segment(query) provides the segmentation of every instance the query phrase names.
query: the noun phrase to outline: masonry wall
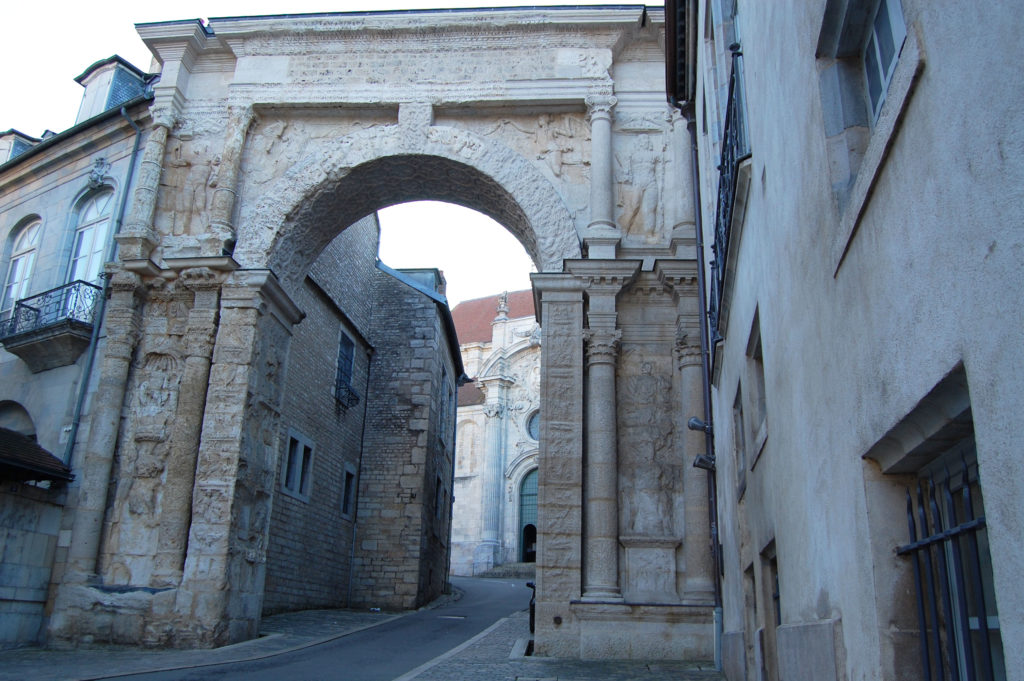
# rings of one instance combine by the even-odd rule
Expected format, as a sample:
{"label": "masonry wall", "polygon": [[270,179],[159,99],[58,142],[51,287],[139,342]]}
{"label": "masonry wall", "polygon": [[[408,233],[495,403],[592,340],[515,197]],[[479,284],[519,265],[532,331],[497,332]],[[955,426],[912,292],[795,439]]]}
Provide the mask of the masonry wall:
{"label": "masonry wall", "polygon": [[[346,606],[348,601],[354,516],[342,510],[345,472],[358,472],[369,363],[368,345],[363,339],[368,335],[378,237],[376,218],[368,218],[347,229],[329,245],[314,264],[301,289],[294,294],[294,302],[307,314],[293,329],[288,364],[267,557],[263,610],[265,614],[288,610]],[[297,436],[313,443],[312,474],[307,495],[291,493],[284,485],[290,437]],[[351,384],[359,396],[359,403],[347,405],[335,396],[335,377],[341,332],[345,333],[356,343]]]}
{"label": "masonry wall", "polygon": [[[436,304],[420,292],[382,272],[376,277],[373,335],[375,350],[364,454],[360,479],[353,605],[389,608],[415,608],[428,602],[442,593],[446,579],[452,451],[455,427],[449,422],[441,436],[442,393],[440,389],[442,367],[451,386],[455,380]],[[441,508],[436,504],[439,479]],[[449,413],[454,417],[454,404]]]}
{"label": "masonry wall", "polygon": [[[986,46],[1019,42],[1019,9],[1007,3],[979,3],[967,18],[952,1],[901,0],[907,35],[878,123],[866,122],[859,132],[868,137],[862,159],[852,158],[833,125],[849,113],[828,96],[834,61],[819,56],[818,38],[833,3],[740,3],[737,34],[741,37],[752,157],[742,234],[733,233],[736,267],[715,375],[715,430],[724,550],[724,618],[729,679],[751,678],[759,666],[761,634],[768,667],[777,659],[782,679],[920,678],[914,588],[900,588],[896,546],[908,542],[905,485],[918,475],[884,474],[868,456],[949,375],[962,371],[966,378],[1006,666],[1007,678],[1024,679],[1024,645],[1021,526],[1024,468],[1020,464],[1022,421],[1021,301],[1024,288],[1020,265],[1024,170],[1021,159],[1024,101],[1019,90],[1005,87],[1017,77],[1014,61]],[[712,54],[704,51],[697,69],[705,82],[696,110],[709,112],[707,129],[698,121],[706,235],[710,244],[718,175],[715,136],[725,113],[708,93],[717,90]],[[767,409],[763,437],[749,420],[756,404],[751,338],[760,335]],[[777,566],[779,621],[777,655],[772,651],[772,573]],[[836,183],[837,167],[856,163],[851,184]],[[733,418],[738,395],[748,421],[742,430]],[[729,39],[719,42],[719,65]]]}

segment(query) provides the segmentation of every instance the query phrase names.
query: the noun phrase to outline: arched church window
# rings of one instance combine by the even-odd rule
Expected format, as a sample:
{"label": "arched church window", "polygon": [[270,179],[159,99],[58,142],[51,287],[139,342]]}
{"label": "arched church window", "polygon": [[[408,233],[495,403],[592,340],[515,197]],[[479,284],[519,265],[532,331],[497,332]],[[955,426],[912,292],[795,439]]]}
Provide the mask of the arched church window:
{"label": "arched church window", "polygon": [[112,190],[107,189],[88,197],[78,210],[78,220],[73,245],[68,277],[69,282],[79,280],[95,282],[99,279],[106,256],[114,194]]}
{"label": "arched church window", "polygon": [[5,319],[9,317],[17,300],[26,297],[29,283],[34,266],[41,227],[41,221],[34,220],[22,228],[15,237],[3,293],[2,304],[0,308],[0,319]]}

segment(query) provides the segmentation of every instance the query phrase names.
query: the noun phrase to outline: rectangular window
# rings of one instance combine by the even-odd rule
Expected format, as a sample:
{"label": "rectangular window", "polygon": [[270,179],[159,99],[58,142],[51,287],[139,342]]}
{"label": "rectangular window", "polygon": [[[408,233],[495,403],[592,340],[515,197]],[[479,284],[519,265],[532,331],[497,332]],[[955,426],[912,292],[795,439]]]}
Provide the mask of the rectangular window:
{"label": "rectangular window", "polygon": [[311,484],[314,444],[298,433],[290,432],[288,440],[287,454],[283,463],[282,480],[282,489],[290,495],[304,500],[308,500],[311,488]]}
{"label": "rectangular window", "polygon": [[346,465],[343,475],[343,479],[341,505],[341,510],[343,517],[352,518],[355,506],[355,483],[356,475],[354,470]]}
{"label": "rectangular window", "polygon": [[354,366],[354,357],[355,343],[349,335],[342,331],[340,338],[336,377],[335,396],[339,403],[346,408],[353,406],[359,402],[359,397],[352,385]]}
{"label": "rectangular window", "polygon": [[863,55],[864,69],[869,102],[872,113],[872,122],[877,121],[906,35],[906,29],[899,0],[881,0],[868,33]]}
{"label": "rectangular window", "polygon": [[738,383],[733,405],[733,435],[734,455],[737,474],[737,495],[741,499],[746,488],[746,446],[745,423],[742,402],[742,386]]}

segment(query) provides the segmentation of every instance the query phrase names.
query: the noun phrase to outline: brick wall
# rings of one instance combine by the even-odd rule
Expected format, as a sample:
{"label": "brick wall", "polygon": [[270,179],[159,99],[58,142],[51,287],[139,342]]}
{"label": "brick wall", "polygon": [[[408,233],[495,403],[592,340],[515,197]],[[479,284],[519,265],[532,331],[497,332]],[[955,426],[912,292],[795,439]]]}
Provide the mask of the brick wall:
{"label": "brick wall", "polygon": [[436,304],[418,291],[382,272],[376,278],[375,298],[378,302],[373,314],[372,337],[376,349],[360,487],[358,536],[356,546],[354,605],[390,608],[416,608],[441,594],[445,584],[450,513],[454,408],[450,411],[449,422],[441,429],[441,416],[448,387],[442,388],[442,376],[454,388],[455,377],[442,321]]}
{"label": "brick wall", "polygon": [[[368,334],[378,233],[375,219],[368,218],[347,229],[328,246],[314,265],[301,290],[293,292],[294,301],[307,315],[293,330],[288,362],[267,560],[263,613],[318,607],[341,607],[347,604],[353,518],[342,513],[341,505],[345,470],[358,471],[368,366],[367,344],[359,339]],[[283,491],[283,475],[287,460],[289,438],[294,432],[313,443],[313,464],[308,496],[301,498]],[[342,329],[355,343],[351,385],[360,397],[358,404],[346,407],[334,397],[340,333]]]}

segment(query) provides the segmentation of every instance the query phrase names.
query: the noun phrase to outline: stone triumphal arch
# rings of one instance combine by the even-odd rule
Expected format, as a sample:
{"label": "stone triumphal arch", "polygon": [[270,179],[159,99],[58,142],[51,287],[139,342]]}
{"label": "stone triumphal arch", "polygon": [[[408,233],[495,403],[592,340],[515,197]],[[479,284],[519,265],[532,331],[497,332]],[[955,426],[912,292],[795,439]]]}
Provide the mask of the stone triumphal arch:
{"label": "stone triumphal arch", "polygon": [[[117,237],[120,253],[112,278],[96,412],[84,450],[72,538],[50,629],[66,639],[82,635],[95,611],[129,613],[148,631],[187,630],[190,636],[146,639],[214,645],[253,635],[260,616],[267,516],[273,503],[283,374],[289,369],[289,336],[303,315],[295,294],[316,258],[345,228],[388,204],[432,198],[469,206],[494,218],[518,238],[539,267],[533,279],[542,339],[536,653],[588,657],[711,658],[713,651],[714,570],[709,546],[706,473],[689,465],[703,446],[703,435],[688,432],[685,419],[702,411],[689,135],[664,101],[662,10],[619,6],[251,17],[144,24],[138,27],[159,68],[128,218]],[[148,442],[127,397],[153,388],[157,375],[172,412],[175,462],[153,493],[167,500],[164,530],[181,538],[152,547],[152,560],[137,551],[144,576],[121,589],[97,589],[112,526],[143,546],[157,535],[131,534],[107,504],[108,483],[127,438]],[[138,349],[182,358],[181,362],[140,366]],[[178,319],[188,327],[171,342],[168,329]]]}

